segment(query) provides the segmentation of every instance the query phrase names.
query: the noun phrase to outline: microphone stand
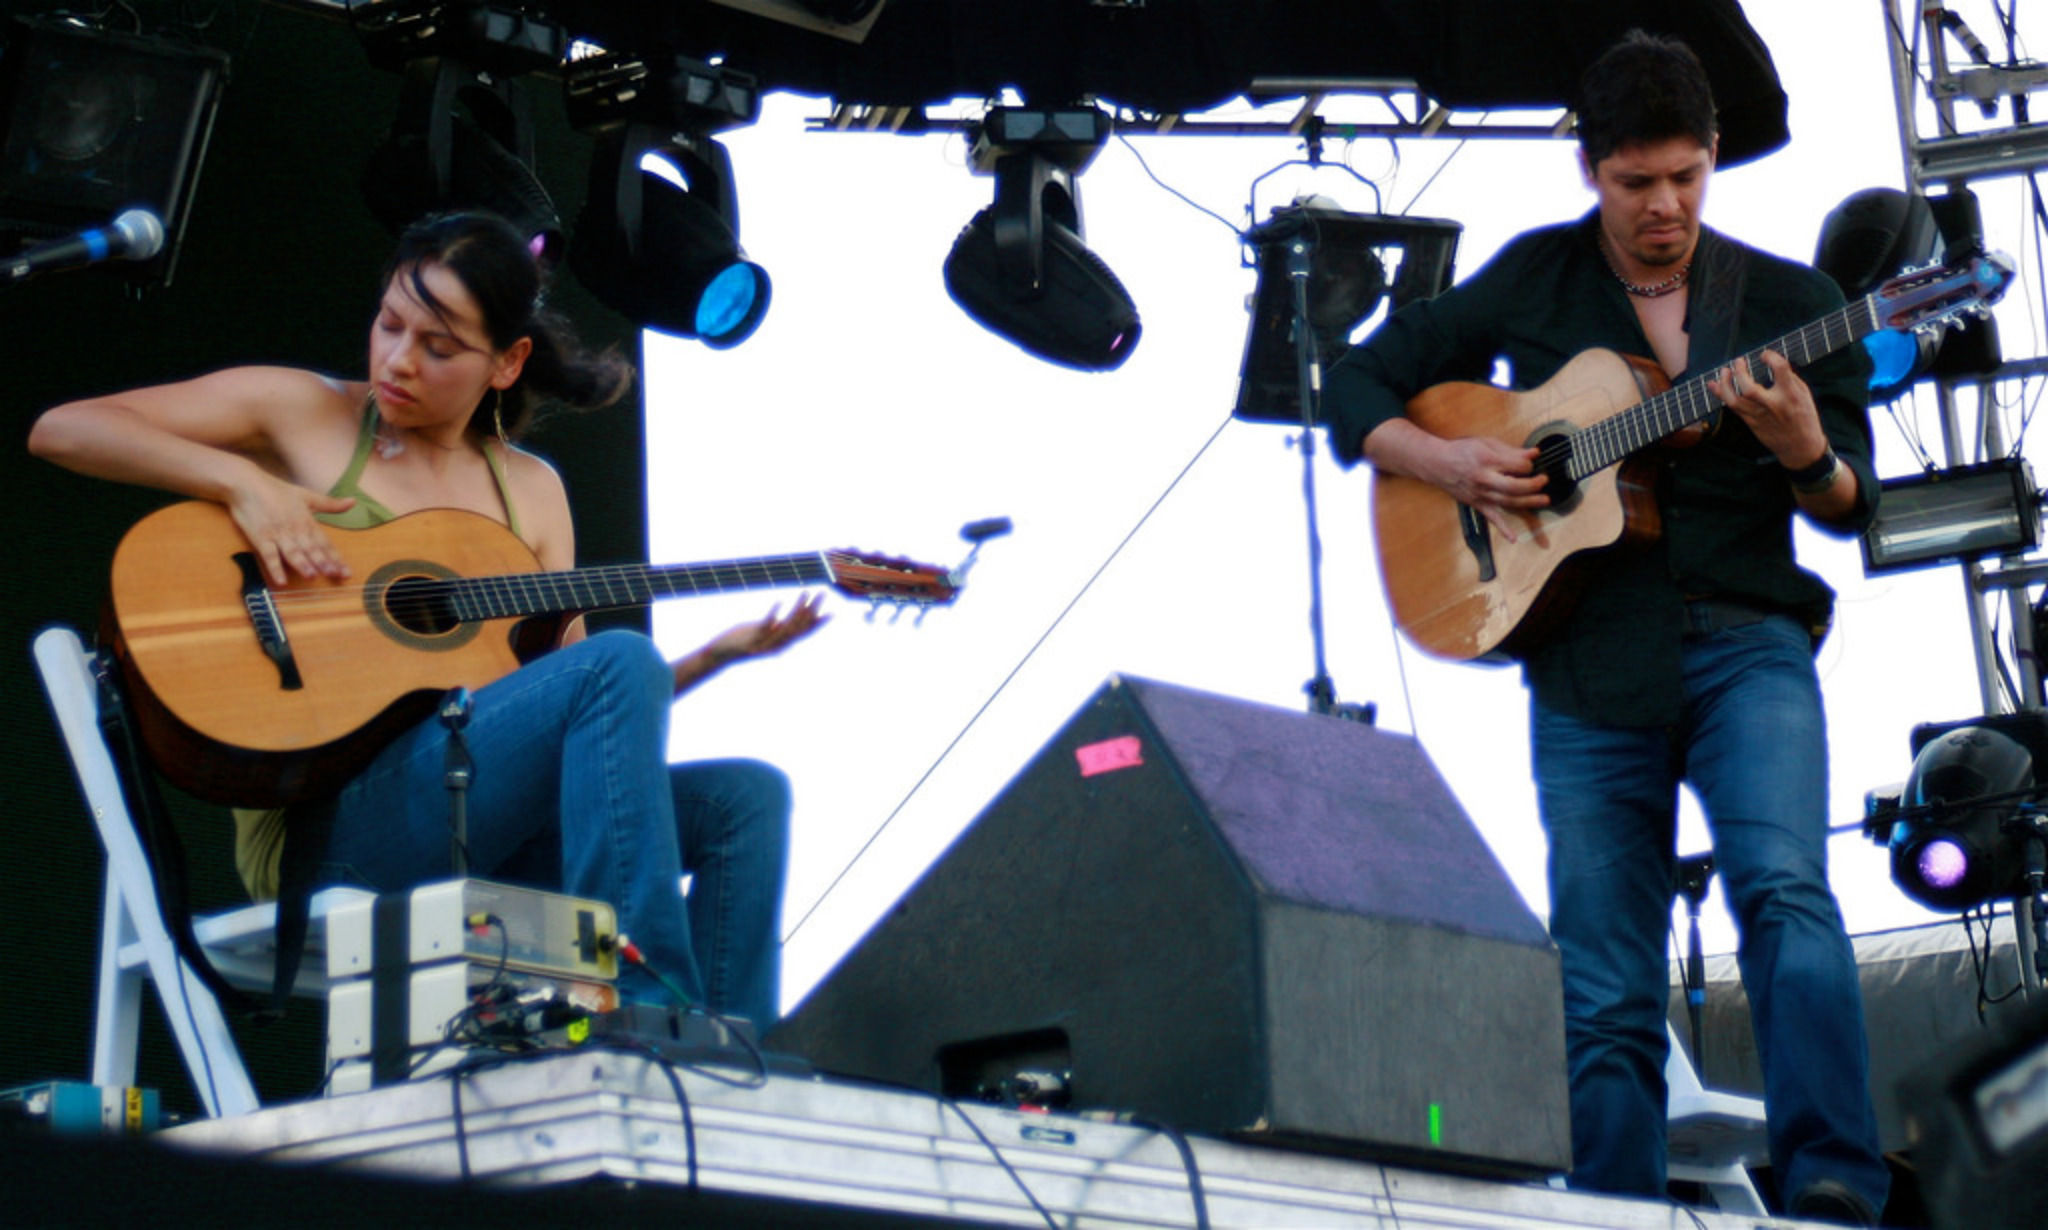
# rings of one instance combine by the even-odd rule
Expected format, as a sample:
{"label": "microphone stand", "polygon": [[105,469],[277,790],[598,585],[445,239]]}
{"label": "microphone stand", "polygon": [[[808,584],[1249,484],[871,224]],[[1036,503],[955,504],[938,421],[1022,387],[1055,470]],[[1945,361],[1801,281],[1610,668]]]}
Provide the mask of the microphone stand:
{"label": "microphone stand", "polygon": [[439,719],[448,731],[444,764],[444,778],[450,801],[451,860],[454,878],[465,878],[468,873],[466,818],[467,793],[474,777],[474,765],[463,734],[472,712],[472,698],[468,688],[458,687],[447,693],[439,710]]}
{"label": "microphone stand", "polygon": [[1700,926],[1701,909],[1714,869],[1714,860],[1711,854],[1680,858],[1676,867],[1677,889],[1686,900],[1689,923],[1688,955],[1683,971],[1683,981],[1694,1055],[1694,1067],[1704,1085],[1703,1006],[1705,997],[1703,953]]}
{"label": "microphone stand", "polygon": [[1303,429],[1295,442],[1301,450],[1310,580],[1310,614],[1314,675],[1304,686],[1312,713],[1355,720],[1371,726],[1376,721],[1376,706],[1369,704],[1339,704],[1327,666],[1322,593],[1322,552],[1317,513],[1314,431],[1317,423],[1321,389],[1321,366],[1309,312],[1310,244],[1306,230],[1298,230],[1287,242],[1287,271],[1292,293],[1298,393]]}

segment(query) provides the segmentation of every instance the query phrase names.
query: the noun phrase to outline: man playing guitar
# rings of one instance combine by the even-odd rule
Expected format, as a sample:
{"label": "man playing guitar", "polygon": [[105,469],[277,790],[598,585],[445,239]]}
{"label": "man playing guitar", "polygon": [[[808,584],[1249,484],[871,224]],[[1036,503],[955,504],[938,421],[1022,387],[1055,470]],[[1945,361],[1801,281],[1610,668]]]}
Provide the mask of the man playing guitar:
{"label": "man playing guitar", "polygon": [[[1598,497],[1648,513],[1651,532],[1615,535],[1641,547],[1593,552],[1570,577],[1574,600],[1537,603],[1556,625],[1549,635],[1508,635],[1531,692],[1533,757],[1549,851],[1551,930],[1562,954],[1577,1187],[1665,1196],[1666,936],[1674,890],[1676,791],[1683,781],[1700,797],[1741,939],[1740,961],[1763,1061],[1773,1166],[1792,1213],[1873,1225],[1889,1186],[1871,1107],[1856,965],[1826,873],[1826,735],[1812,651],[1830,619],[1832,592],[1792,558],[1792,516],[1845,535],[1868,524],[1876,497],[1861,351],[1851,346],[1798,372],[1763,343],[1842,304],[1840,292],[1818,272],[1746,247],[1700,225],[1717,149],[1715,108],[1703,66],[1683,44],[1634,32],[1588,69],[1578,105],[1581,168],[1598,206],[1582,221],[1525,232],[1461,287],[1401,311],[1330,372],[1325,401],[1335,449],[1346,462],[1370,461],[1380,488],[1423,487],[1450,495],[1466,520],[1452,559],[1404,561],[1421,569],[1498,568],[1517,545],[1542,548]],[[1559,460],[1581,437],[1499,438],[1430,411],[1418,395],[1446,381],[1484,381],[1504,358],[1520,390],[1571,384],[1561,373],[1587,348],[1605,348],[1627,399],[1658,392],[1668,377],[1694,373],[1722,411],[1696,447],[1639,455],[1604,487],[1575,487]],[[1405,529],[1375,492],[1383,557]]]}

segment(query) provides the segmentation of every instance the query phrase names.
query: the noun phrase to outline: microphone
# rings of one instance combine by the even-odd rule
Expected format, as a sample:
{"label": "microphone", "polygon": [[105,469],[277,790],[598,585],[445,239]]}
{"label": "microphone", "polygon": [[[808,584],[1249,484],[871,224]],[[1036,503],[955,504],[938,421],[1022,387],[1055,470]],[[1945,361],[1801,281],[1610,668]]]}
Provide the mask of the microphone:
{"label": "microphone", "polygon": [[161,252],[166,236],[161,218],[147,209],[126,210],[106,226],[39,244],[0,263],[0,283],[18,283],[43,273],[88,266],[115,259],[143,261]]}
{"label": "microphone", "polygon": [[473,708],[473,699],[470,690],[459,685],[445,694],[439,712],[439,719],[452,730],[459,730],[466,726]]}

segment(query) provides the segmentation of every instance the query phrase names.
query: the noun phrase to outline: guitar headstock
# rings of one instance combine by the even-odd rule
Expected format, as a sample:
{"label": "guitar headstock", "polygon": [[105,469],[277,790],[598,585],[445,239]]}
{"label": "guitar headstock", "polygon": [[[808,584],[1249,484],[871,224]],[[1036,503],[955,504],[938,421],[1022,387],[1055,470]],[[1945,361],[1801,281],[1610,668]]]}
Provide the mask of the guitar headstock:
{"label": "guitar headstock", "polygon": [[824,554],[834,588],[849,597],[863,599],[878,604],[925,607],[950,604],[958,595],[959,585],[947,569],[903,559],[849,550],[828,550]]}
{"label": "guitar headstock", "polygon": [[1869,296],[1877,313],[1880,328],[1903,331],[1914,329],[1964,313],[1985,314],[2002,297],[2014,275],[2015,265],[2008,255],[1996,252],[1976,255],[1943,267],[1908,271],[1888,280]]}

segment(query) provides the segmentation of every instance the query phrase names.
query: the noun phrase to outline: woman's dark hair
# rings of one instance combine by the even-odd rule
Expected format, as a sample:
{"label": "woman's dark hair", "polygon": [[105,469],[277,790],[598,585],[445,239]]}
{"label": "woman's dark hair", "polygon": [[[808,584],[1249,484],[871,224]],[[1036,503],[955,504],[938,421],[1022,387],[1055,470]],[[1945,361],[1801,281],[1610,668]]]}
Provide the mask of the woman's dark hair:
{"label": "woman's dark hair", "polygon": [[1689,136],[1710,149],[1717,133],[1716,108],[1706,71],[1694,52],[1683,42],[1634,29],[1601,56],[1583,74],[1577,111],[1579,140],[1588,165],[1593,167],[1623,146]]}
{"label": "woman's dark hair", "polygon": [[[424,281],[423,267],[435,263],[451,271],[477,303],[492,346],[502,350],[525,336],[533,341],[519,380],[503,394],[502,427],[508,438],[518,439],[530,428],[543,401],[585,410],[613,404],[632,386],[632,365],[613,350],[593,351],[581,343],[568,319],[544,305],[547,271],[518,230],[498,215],[473,211],[436,214],[419,220],[404,231],[384,271],[383,286],[403,276],[414,296],[436,314],[445,316],[447,308],[434,297]],[[498,399],[486,396],[472,415],[470,427],[490,434]]]}

